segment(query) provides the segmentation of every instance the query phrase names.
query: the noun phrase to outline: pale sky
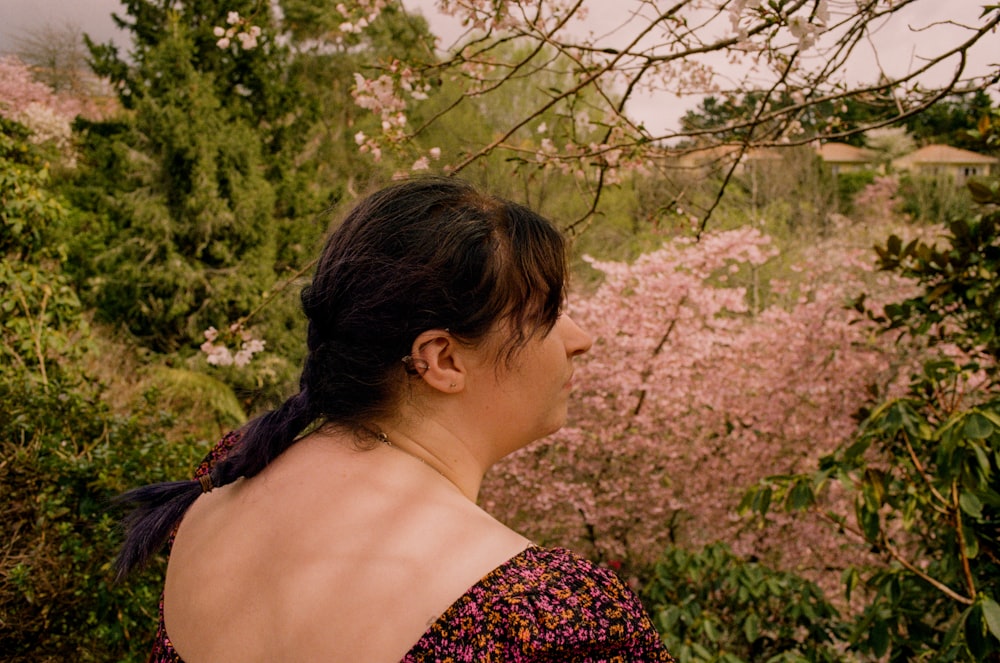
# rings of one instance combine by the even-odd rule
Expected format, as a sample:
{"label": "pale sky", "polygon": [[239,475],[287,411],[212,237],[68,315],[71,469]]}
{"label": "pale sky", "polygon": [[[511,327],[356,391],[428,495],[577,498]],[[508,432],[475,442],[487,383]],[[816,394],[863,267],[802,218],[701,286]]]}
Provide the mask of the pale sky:
{"label": "pale sky", "polygon": [[60,27],[66,24],[76,26],[100,42],[106,41],[114,35],[116,30],[111,18],[113,12],[123,12],[123,6],[119,0],[0,0],[0,53],[7,53],[15,50],[15,38],[25,31],[47,26]]}
{"label": "pale sky", "polygon": [[[874,38],[881,51],[880,65],[893,74],[900,74],[917,66],[922,52],[948,41],[949,28],[947,21],[976,25],[985,0],[923,0],[907,7],[906,21],[900,21],[876,33]],[[79,28],[99,42],[104,42],[118,34],[111,18],[111,13],[124,11],[119,0],[0,0],[0,54],[15,51],[17,35],[46,26],[58,28],[68,24]],[[637,99],[630,106],[631,113],[651,125],[675,122],[685,108],[693,107],[697,100],[679,100],[672,95]],[[603,29],[622,20],[628,5],[620,0],[597,0],[586,5],[591,8],[589,20],[581,26],[581,33]],[[1000,35],[992,35],[982,40],[970,61],[978,72],[995,71],[1000,65]],[[423,8],[434,30],[448,46],[457,28],[455,22],[434,15],[433,0],[403,0],[408,8]],[[874,61],[867,62],[862,58],[848,75],[857,80],[871,80],[877,70]],[[948,67],[938,71],[929,83],[936,83],[946,76]],[[915,32],[910,29],[934,26],[927,31]],[[673,111],[665,114],[666,106]]]}

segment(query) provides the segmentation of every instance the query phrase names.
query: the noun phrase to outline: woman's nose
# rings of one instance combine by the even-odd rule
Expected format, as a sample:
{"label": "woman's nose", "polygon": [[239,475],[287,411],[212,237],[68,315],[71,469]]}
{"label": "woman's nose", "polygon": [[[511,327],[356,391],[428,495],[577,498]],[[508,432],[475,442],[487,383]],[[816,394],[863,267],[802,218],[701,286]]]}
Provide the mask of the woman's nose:
{"label": "woman's nose", "polygon": [[579,355],[588,351],[592,345],[592,337],[575,322],[571,317],[563,315],[568,327],[566,337],[567,354],[571,356]]}

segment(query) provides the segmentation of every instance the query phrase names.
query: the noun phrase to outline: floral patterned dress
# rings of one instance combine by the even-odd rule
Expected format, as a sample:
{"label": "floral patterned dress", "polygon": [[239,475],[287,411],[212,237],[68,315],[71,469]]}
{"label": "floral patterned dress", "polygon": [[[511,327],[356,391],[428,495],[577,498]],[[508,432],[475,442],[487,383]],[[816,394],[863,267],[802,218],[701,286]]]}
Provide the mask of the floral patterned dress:
{"label": "floral patterned dress", "polygon": [[[529,547],[486,575],[440,615],[400,663],[604,663],[673,662],[637,597],[611,570],[596,565],[563,548]],[[169,640],[163,621],[163,602],[160,598],[159,625],[149,663],[184,663]],[[228,435],[199,468],[198,475],[207,472],[213,461],[227,452],[236,439]]]}

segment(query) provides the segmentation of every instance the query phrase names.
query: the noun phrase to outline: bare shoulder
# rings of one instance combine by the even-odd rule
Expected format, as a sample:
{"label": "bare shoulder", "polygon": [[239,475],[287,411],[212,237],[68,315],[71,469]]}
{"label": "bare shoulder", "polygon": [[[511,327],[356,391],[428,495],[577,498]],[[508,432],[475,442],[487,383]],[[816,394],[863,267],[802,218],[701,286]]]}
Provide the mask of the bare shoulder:
{"label": "bare shoulder", "polygon": [[164,605],[167,631],[182,657],[191,662],[232,658],[238,650],[245,659],[324,657],[328,660],[398,661],[436,618],[485,575],[529,545],[523,537],[501,524],[432,473],[387,450],[360,451],[349,445],[305,444],[294,447],[259,475],[204,495],[193,505],[178,530],[168,569]]}

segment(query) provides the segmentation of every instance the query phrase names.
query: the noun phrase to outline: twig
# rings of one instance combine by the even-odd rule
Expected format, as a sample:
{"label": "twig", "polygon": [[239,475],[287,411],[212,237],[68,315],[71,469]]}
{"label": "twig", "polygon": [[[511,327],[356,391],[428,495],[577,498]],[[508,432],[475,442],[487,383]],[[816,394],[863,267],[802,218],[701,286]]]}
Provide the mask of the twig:
{"label": "twig", "polygon": [[923,478],[932,494],[943,504],[947,506],[951,506],[951,502],[945,498],[940,493],[934,486],[930,478],[915,452],[909,441],[907,434],[903,430],[902,436],[905,446],[916,469]]}
{"label": "twig", "polygon": [[952,489],[953,507],[955,515],[955,524],[956,532],[959,544],[959,552],[968,592],[970,596],[975,596],[976,592],[975,581],[972,574],[969,559],[966,553],[966,542],[962,524],[961,509],[959,499],[957,481],[952,483]]}
{"label": "twig", "polygon": [[[676,326],[681,307],[686,303],[687,295],[685,294],[678,302],[675,308],[674,313],[664,333],[650,356],[649,361],[641,374],[642,381],[644,384],[652,374],[652,362],[662,351],[665,345]],[[632,419],[640,414],[647,392],[646,388],[640,388],[638,400],[632,414]]]}
{"label": "twig", "polygon": [[880,543],[887,553],[905,568],[952,599],[964,605],[973,605],[974,599],[962,595],[956,592],[941,582],[930,576],[905,559],[888,541],[883,533]]}
{"label": "twig", "polygon": [[37,328],[32,317],[30,308],[22,288],[15,282],[19,302],[23,308],[32,336],[33,344],[41,375],[42,384],[47,387],[48,384],[44,353],[42,343],[42,335],[44,328],[44,317],[51,290],[48,286],[43,288],[43,295]]}
{"label": "twig", "polygon": [[236,324],[239,328],[245,324],[265,307],[275,296],[283,291],[303,274],[312,268],[319,260],[318,256],[308,262],[282,283],[268,291],[262,298],[261,302],[253,309],[248,313],[237,320]]}

